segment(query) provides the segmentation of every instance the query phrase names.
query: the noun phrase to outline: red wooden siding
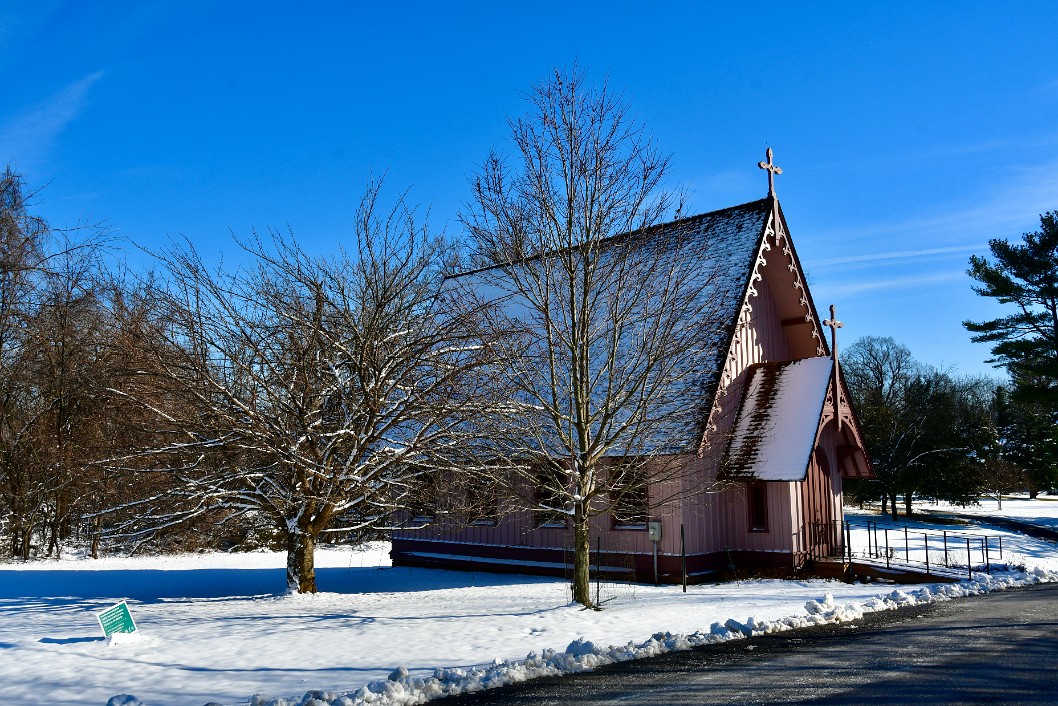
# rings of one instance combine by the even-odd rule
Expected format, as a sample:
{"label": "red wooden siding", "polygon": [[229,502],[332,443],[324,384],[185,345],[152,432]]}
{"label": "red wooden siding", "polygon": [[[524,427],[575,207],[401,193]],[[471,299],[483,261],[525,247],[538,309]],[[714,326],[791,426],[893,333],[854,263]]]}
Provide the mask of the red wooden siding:
{"label": "red wooden siding", "polygon": [[843,516],[841,481],[837,463],[834,423],[829,423],[819,433],[818,444],[812,458],[805,481],[801,485],[801,500],[803,515],[800,532],[801,542],[797,550],[810,556],[839,553],[844,544],[840,526]]}

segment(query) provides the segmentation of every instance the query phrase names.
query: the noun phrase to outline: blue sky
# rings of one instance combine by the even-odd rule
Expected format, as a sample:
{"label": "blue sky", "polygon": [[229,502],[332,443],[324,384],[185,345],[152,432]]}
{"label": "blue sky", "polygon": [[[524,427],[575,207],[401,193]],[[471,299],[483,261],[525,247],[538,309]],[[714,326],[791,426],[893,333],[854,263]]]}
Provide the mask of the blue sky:
{"label": "blue sky", "polygon": [[1040,212],[1058,209],[1058,45],[1052,36],[1058,12],[1056,3],[816,3],[809,10],[794,3],[352,3],[123,2],[38,0],[0,5],[0,157],[42,190],[36,209],[58,227],[104,221],[115,234],[148,247],[185,235],[207,252],[231,249],[228,233],[289,226],[309,248],[324,253],[347,239],[358,197],[371,175],[387,173],[387,184],[430,210],[432,225],[458,235],[457,211],[469,195],[467,179],[493,147],[507,149],[506,117],[522,113],[524,92],[554,68],[578,64],[623,93],[662,149],[673,155],[673,184],[687,187],[692,212],[709,211],[762,197],[767,177],[755,166],[770,145],[784,171],[776,186],[817,305],[837,304],[845,346],[861,335],[893,336],[925,362],[967,373],[990,372],[987,347],[970,343],[960,321],[993,317],[1002,310],[972,293],[965,271],[970,253],[985,253],[989,237],[1015,238],[1037,227]]}

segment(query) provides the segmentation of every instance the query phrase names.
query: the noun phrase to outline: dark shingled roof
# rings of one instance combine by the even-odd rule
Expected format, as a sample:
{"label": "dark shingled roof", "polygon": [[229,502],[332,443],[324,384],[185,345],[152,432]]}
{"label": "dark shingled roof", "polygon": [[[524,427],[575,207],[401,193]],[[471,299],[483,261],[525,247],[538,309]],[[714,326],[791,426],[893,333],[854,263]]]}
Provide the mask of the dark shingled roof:
{"label": "dark shingled roof", "polygon": [[[639,231],[617,235],[602,241],[603,247],[666,238],[678,239],[682,248],[691,247],[703,260],[698,263],[703,275],[715,278],[703,295],[711,298],[720,324],[710,331],[710,339],[702,342],[712,355],[701,361],[700,370],[684,404],[696,414],[696,429],[679,433],[680,438],[654,439],[654,448],[670,451],[696,451],[719,385],[720,379],[766,225],[773,208],[773,201],[771,197],[685,218]],[[548,256],[544,253],[511,263],[481,268],[450,276],[445,287],[451,293],[469,287],[480,294],[495,289],[488,285],[492,273]]]}
{"label": "dark shingled roof", "polygon": [[772,211],[772,198],[759,200],[685,219],[688,228],[700,241],[700,247],[708,253],[709,262],[717,264],[720,277],[715,288],[719,298],[718,320],[725,322],[724,327],[717,330],[715,338],[707,343],[715,349],[715,358],[710,366],[702,370],[699,379],[700,398],[696,401],[700,408],[701,424],[693,444],[698,444],[719,386],[727,355],[754,267],[756,258],[768,219]]}

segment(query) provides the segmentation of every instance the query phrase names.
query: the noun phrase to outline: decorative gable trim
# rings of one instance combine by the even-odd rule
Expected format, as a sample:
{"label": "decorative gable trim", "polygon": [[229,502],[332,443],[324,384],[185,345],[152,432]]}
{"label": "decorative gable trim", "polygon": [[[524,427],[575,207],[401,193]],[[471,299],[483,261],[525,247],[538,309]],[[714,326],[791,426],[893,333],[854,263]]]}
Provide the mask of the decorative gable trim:
{"label": "decorative gable trim", "polygon": [[783,325],[804,323],[811,327],[811,335],[815,343],[816,356],[828,356],[828,349],[801,268],[786,227],[777,199],[772,196],[770,212],[762,231],[732,331],[724,362],[705,427],[705,432],[699,452],[703,452],[709,441],[709,437],[718,433],[720,416],[726,412],[724,402],[733,384],[744,369],[739,367],[738,353],[745,329],[749,326],[753,312],[753,301],[759,294],[756,284],[763,279],[762,268],[768,264],[768,258],[781,255],[788,270],[793,276],[793,288],[798,291],[802,314],[799,318],[783,321]]}
{"label": "decorative gable trim", "polygon": [[828,354],[820,323],[817,319],[811,297],[804,280],[803,273],[795,253],[782,216],[776,201],[766,232],[774,238],[776,247],[786,260],[786,265],[789,271],[794,277],[793,288],[799,292],[800,303],[804,312],[803,316],[804,322],[812,326],[811,336],[816,342],[816,356],[823,356]]}
{"label": "decorative gable trim", "polygon": [[[849,401],[849,393],[841,376],[839,367],[837,392],[840,396],[840,430],[835,424],[835,432],[838,437],[836,448],[838,452],[838,463],[840,475],[844,478],[877,478],[872,463],[865,451],[866,446],[858,419]],[[817,434],[817,445],[825,427],[836,419],[834,395],[836,391],[832,377],[829,383]]]}

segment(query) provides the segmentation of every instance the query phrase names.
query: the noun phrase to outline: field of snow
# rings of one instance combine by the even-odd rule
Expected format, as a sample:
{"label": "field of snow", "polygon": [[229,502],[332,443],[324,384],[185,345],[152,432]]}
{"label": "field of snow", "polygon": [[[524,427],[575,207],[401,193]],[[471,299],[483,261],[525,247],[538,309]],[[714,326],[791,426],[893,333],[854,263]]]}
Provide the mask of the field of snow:
{"label": "field of snow", "polygon": [[[866,611],[974,593],[1013,584],[1058,579],[1054,545],[995,529],[970,527],[965,530],[1004,536],[1004,547],[1035,572],[985,577],[959,585],[915,587],[812,581],[751,580],[732,584],[673,587],[603,585],[603,597],[612,596],[600,613],[572,606],[563,581],[541,578],[389,567],[385,544],[363,550],[321,549],[318,556],[319,595],[282,596],[284,555],[273,553],[215,554],[0,564],[0,705],[36,703],[103,706],[116,694],[133,694],[146,706],[194,706],[207,703],[277,705],[294,704],[417,703],[429,697],[510,682],[538,675],[581,670],[600,664],[764,632],[856,617]],[[103,640],[95,613],[126,598],[140,631],[133,639]],[[1058,518],[1058,502],[1042,500],[1022,512]]]}
{"label": "field of snow", "polygon": [[[988,558],[991,562],[1036,567],[1058,572],[1058,548],[1053,543],[1037,539],[989,524],[988,517],[994,515],[1058,529],[1058,499],[1029,501],[1026,497],[1018,503],[1004,497],[1003,512],[995,512],[996,501],[983,499],[981,505],[964,508],[946,504],[916,505],[916,511],[955,512],[977,518],[973,523],[939,524],[927,514],[916,514],[909,520],[902,515],[897,523],[876,512],[859,512],[846,508],[846,518],[852,525],[851,542],[855,557],[860,558],[869,554],[871,542],[866,531],[868,521],[876,523],[879,530],[872,541],[882,543],[884,527],[890,528],[889,542],[897,562],[905,556],[903,529],[908,528],[910,557],[915,565],[924,564],[925,542],[923,534],[928,532],[930,561],[934,567],[942,565],[945,559],[940,540],[943,533],[947,532],[951,563],[964,568],[967,564],[965,539],[970,537],[972,546],[971,563],[977,568],[985,568],[985,557],[981,552],[980,538],[988,537]],[[1001,538],[1002,559],[998,542]]]}
{"label": "field of snow", "polygon": [[945,503],[922,505],[921,508],[943,512],[948,511],[965,515],[971,515],[983,517],[992,516],[1016,520],[1054,529],[1058,529],[1058,495],[1042,495],[1030,500],[1027,494],[1019,495],[1004,495],[1001,503],[992,497],[980,498],[979,505],[966,507],[955,506]]}

